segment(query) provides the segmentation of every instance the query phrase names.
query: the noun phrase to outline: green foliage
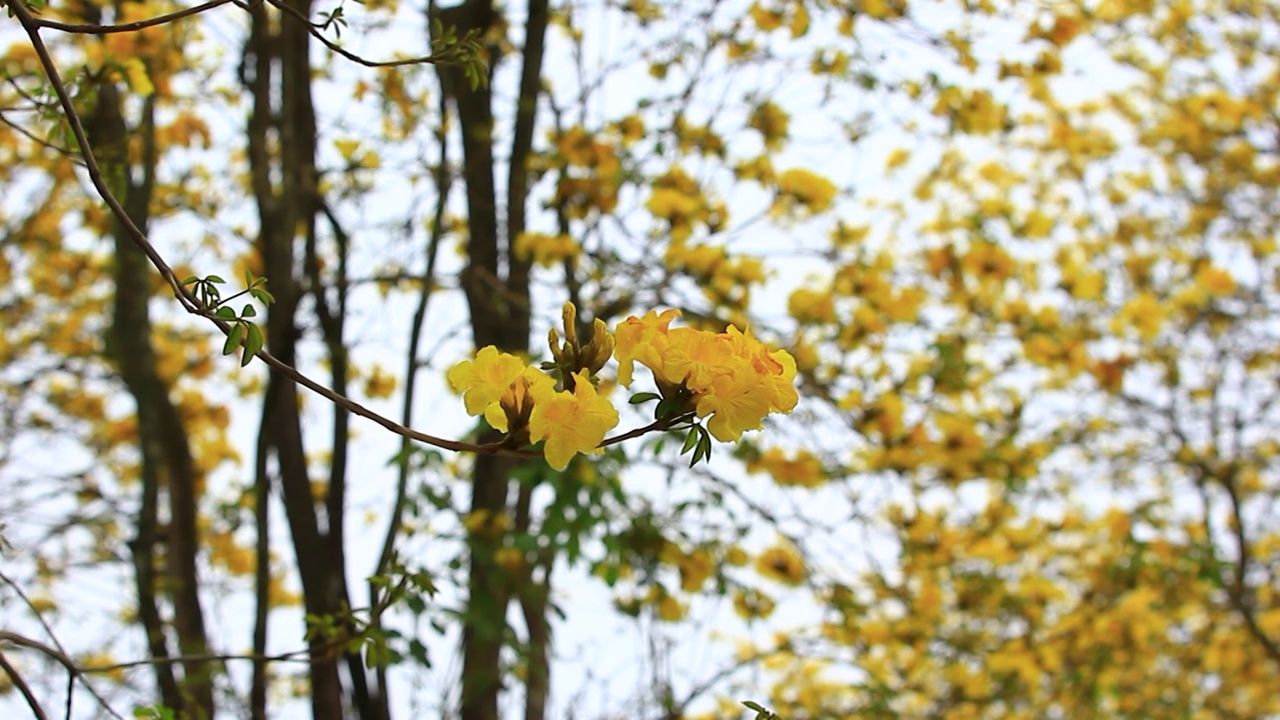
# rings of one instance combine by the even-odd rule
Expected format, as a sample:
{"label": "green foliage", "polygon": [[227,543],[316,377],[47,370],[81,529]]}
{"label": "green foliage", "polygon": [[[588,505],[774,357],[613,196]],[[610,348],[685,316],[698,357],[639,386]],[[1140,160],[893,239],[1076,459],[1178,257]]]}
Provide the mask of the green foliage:
{"label": "green foliage", "polygon": [[229,303],[247,294],[265,305],[270,305],[275,299],[265,288],[266,278],[258,278],[247,270],[244,277],[245,289],[225,298],[221,294],[219,287],[227,282],[219,276],[211,275],[201,278],[191,275],[181,281],[182,287],[189,288],[202,315],[229,323],[230,327],[222,348],[222,355],[231,355],[238,348],[243,348],[241,367],[246,366],[265,344],[265,338],[261,328],[251,319],[257,317],[257,309],[251,304],[245,303],[238,313]]}
{"label": "green foliage", "polygon": [[757,713],[754,720],[782,720],[782,718],[759,704],[751,701],[742,701],[742,704],[751,710]]}
{"label": "green foliage", "polygon": [[142,707],[139,707],[134,710],[132,717],[136,720],[177,720],[177,715],[171,708],[159,704]]}

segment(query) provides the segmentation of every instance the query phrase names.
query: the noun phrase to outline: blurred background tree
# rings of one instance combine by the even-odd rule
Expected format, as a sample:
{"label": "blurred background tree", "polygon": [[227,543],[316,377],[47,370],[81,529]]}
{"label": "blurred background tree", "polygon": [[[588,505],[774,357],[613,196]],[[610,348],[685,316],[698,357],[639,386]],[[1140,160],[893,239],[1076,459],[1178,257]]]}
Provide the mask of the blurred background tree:
{"label": "blurred background tree", "polygon": [[[6,691],[57,708],[75,666],[78,712],[98,716],[88,686],[119,707],[169,708],[189,717],[617,717],[749,716],[747,698],[785,717],[1257,717],[1276,712],[1280,632],[1276,385],[1277,8],[1265,3],[765,2],[403,5],[393,1],[217,3],[175,19],[167,2],[10,4],[1,117],[0,452],[7,579]],[[353,406],[320,401],[286,375],[220,358],[208,322],[184,314],[130,232],[89,186],[56,86],[73,100],[108,188],[176,273],[230,297],[265,276],[272,301],[246,294],[271,355],[408,427],[481,444],[500,435],[465,418],[443,379],[449,366],[484,346],[547,361],[542,338],[572,301],[580,336],[654,309],[680,308],[684,324],[717,332],[733,326],[790,349],[799,364],[801,407],[691,469],[680,437],[653,433],[554,470],[538,457],[443,452],[352,420]],[[632,618],[642,645],[575,662],[570,638],[601,634]],[[622,701],[599,666],[635,663]],[[625,408],[610,365],[600,387]],[[692,661],[680,646],[723,648]],[[639,404],[622,427],[648,422]],[[613,616],[590,603],[610,596]]]}

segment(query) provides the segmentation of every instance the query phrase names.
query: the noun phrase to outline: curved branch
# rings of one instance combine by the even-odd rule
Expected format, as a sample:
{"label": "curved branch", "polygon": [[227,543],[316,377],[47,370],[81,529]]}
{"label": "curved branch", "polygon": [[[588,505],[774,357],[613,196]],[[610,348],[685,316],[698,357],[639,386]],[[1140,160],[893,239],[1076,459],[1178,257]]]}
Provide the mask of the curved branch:
{"label": "curved branch", "polygon": [[33,714],[38,720],[47,720],[47,716],[28,685],[20,673],[8,661],[4,654],[0,652],[0,669],[3,669],[15,686],[20,691]]}
{"label": "curved branch", "polygon": [[453,46],[440,53],[434,53],[424,56],[386,61],[372,61],[351,52],[325,37],[313,22],[296,9],[277,0],[268,0],[272,6],[306,25],[310,34],[332,52],[358,65],[371,68],[388,68],[458,61],[457,46]]}
{"label": "curved branch", "polygon": [[[0,581],[11,587],[32,613],[41,627],[59,652],[66,656],[65,648],[60,641],[41,611],[37,608],[30,598],[20,585],[2,571],[0,571]],[[111,710],[105,698],[84,678],[80,678],[91,695],[104,707]],[[68,717],[70,714],[70,705],[72,698],[70,686],[67,694],[68,710]],[[72,684],[78,677],[73,673],[71,677]]]}
{"label": "curved branch", "polygon": [[73,679],[81,680],[105,710],[117,720],[125,720],[114,708],[88,684],[84,677],[86,671],[80,668],[71,657],[61,650],[24,636],[6,631],[0,631],[0,641],[6,641],[14,645],[31,649],[38,651],[57,662],[64,667]]}
{"label": "curved branch", "polygon": [[694,412],[687,412],[675,416],[659,419],[649,424],[606,439],[599,444],[597,448],[603,448],[620,443],[627,440],[639,437],[650,432],[669,430],[683,422],[692,420]]}
{"label": "curved branch", "polygon": [[[242,4],[234,0],[210,0],[202,4],[167,14],[133,22],[114,25],[74,24],[32,17],[35,26],[74,34],[101,35],[131,32],[169,23],[188,17],[231,3]],[[254,0],[253,4],[262,0]]]}

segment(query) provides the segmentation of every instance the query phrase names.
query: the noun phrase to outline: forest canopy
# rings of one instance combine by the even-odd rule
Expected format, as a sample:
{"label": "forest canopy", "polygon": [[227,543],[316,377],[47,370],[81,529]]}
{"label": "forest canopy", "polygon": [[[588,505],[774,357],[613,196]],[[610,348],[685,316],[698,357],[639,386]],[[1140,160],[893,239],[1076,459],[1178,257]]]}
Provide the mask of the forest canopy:
{"label": "forest canopy", "polygon": [[1280,253],[1280,6],[1264,1],[745,0],[419,3],[331,0],[5,0],[0,70],[0,707],[13,716],[198,718],[783,718],[1254,718],[1280,714]]}

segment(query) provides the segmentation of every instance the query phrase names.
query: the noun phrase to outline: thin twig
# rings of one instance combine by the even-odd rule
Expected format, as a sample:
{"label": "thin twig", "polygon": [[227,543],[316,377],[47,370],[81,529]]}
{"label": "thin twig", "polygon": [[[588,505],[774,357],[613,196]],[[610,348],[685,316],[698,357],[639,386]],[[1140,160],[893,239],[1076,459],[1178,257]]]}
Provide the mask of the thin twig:
{"label": "thin twig", "polygon": [[23,696],[34,715],[39,720],[47,720],[47,716],[22,676],[8,661],[4,654],[0,651],[0,669],[3,669]]}
{"label": "thin twig", "polygon": [[0,642],[8,642],[18,646],[36,650],[57,662],[64,667],[73,679],[79,679],[98,701],[105,711],[118,720],[125,720],[105,699],[94,690],[84,677],[86,671],[80,668],[72,657],[63,651],[22,635],[6,631],[0,631]]}
{"label": "thin twig", "polygon": [[[40,610],[36,606],[20,585],[0,570],[0,580],[10,586],[33,614],[50,640],[62,654],[67,655],[67,651]],[[101,705],[110,709],[106,699],[87,680],[82,678],[86,689]],[[73,673],[69,678],[67,693],[67,717],[71,717],[71,708],[73,701],[73,690],[76,677]]]}
{"label": "thin twig", "polygon": [[322,43],[331,51],[356,64],[371,68],[384,68],[441,63],[455,60],[448,51],[441,53],[434,53],[424,56],[386,61],[375,61],[369,60],[347,50],[325,37],[313,22],[297,10],[276,0],[269,0],[270,4],[283,12],[304,23],[308,28],[310,34]]}
{"label": "thin twig", "polygon": [[217,7],[235,2],[235,0],[210,0],[209,2],[167,14],[133,22],[114,25],[80,24],[73,24],[32,17],[37,28],[46,28],[75,34],[101,35],[131,32],[169,23],[204,12]]}
{"label": "thin twig", "polygon": [[43,148],[51,150],[67,158],[72,162],[82,167],[84,166],[83,162],[74,157],[71,151],[41,138],[36,135],[22,126],[8,119],[4,112],[0,110],[0,121],[12,129]]}

